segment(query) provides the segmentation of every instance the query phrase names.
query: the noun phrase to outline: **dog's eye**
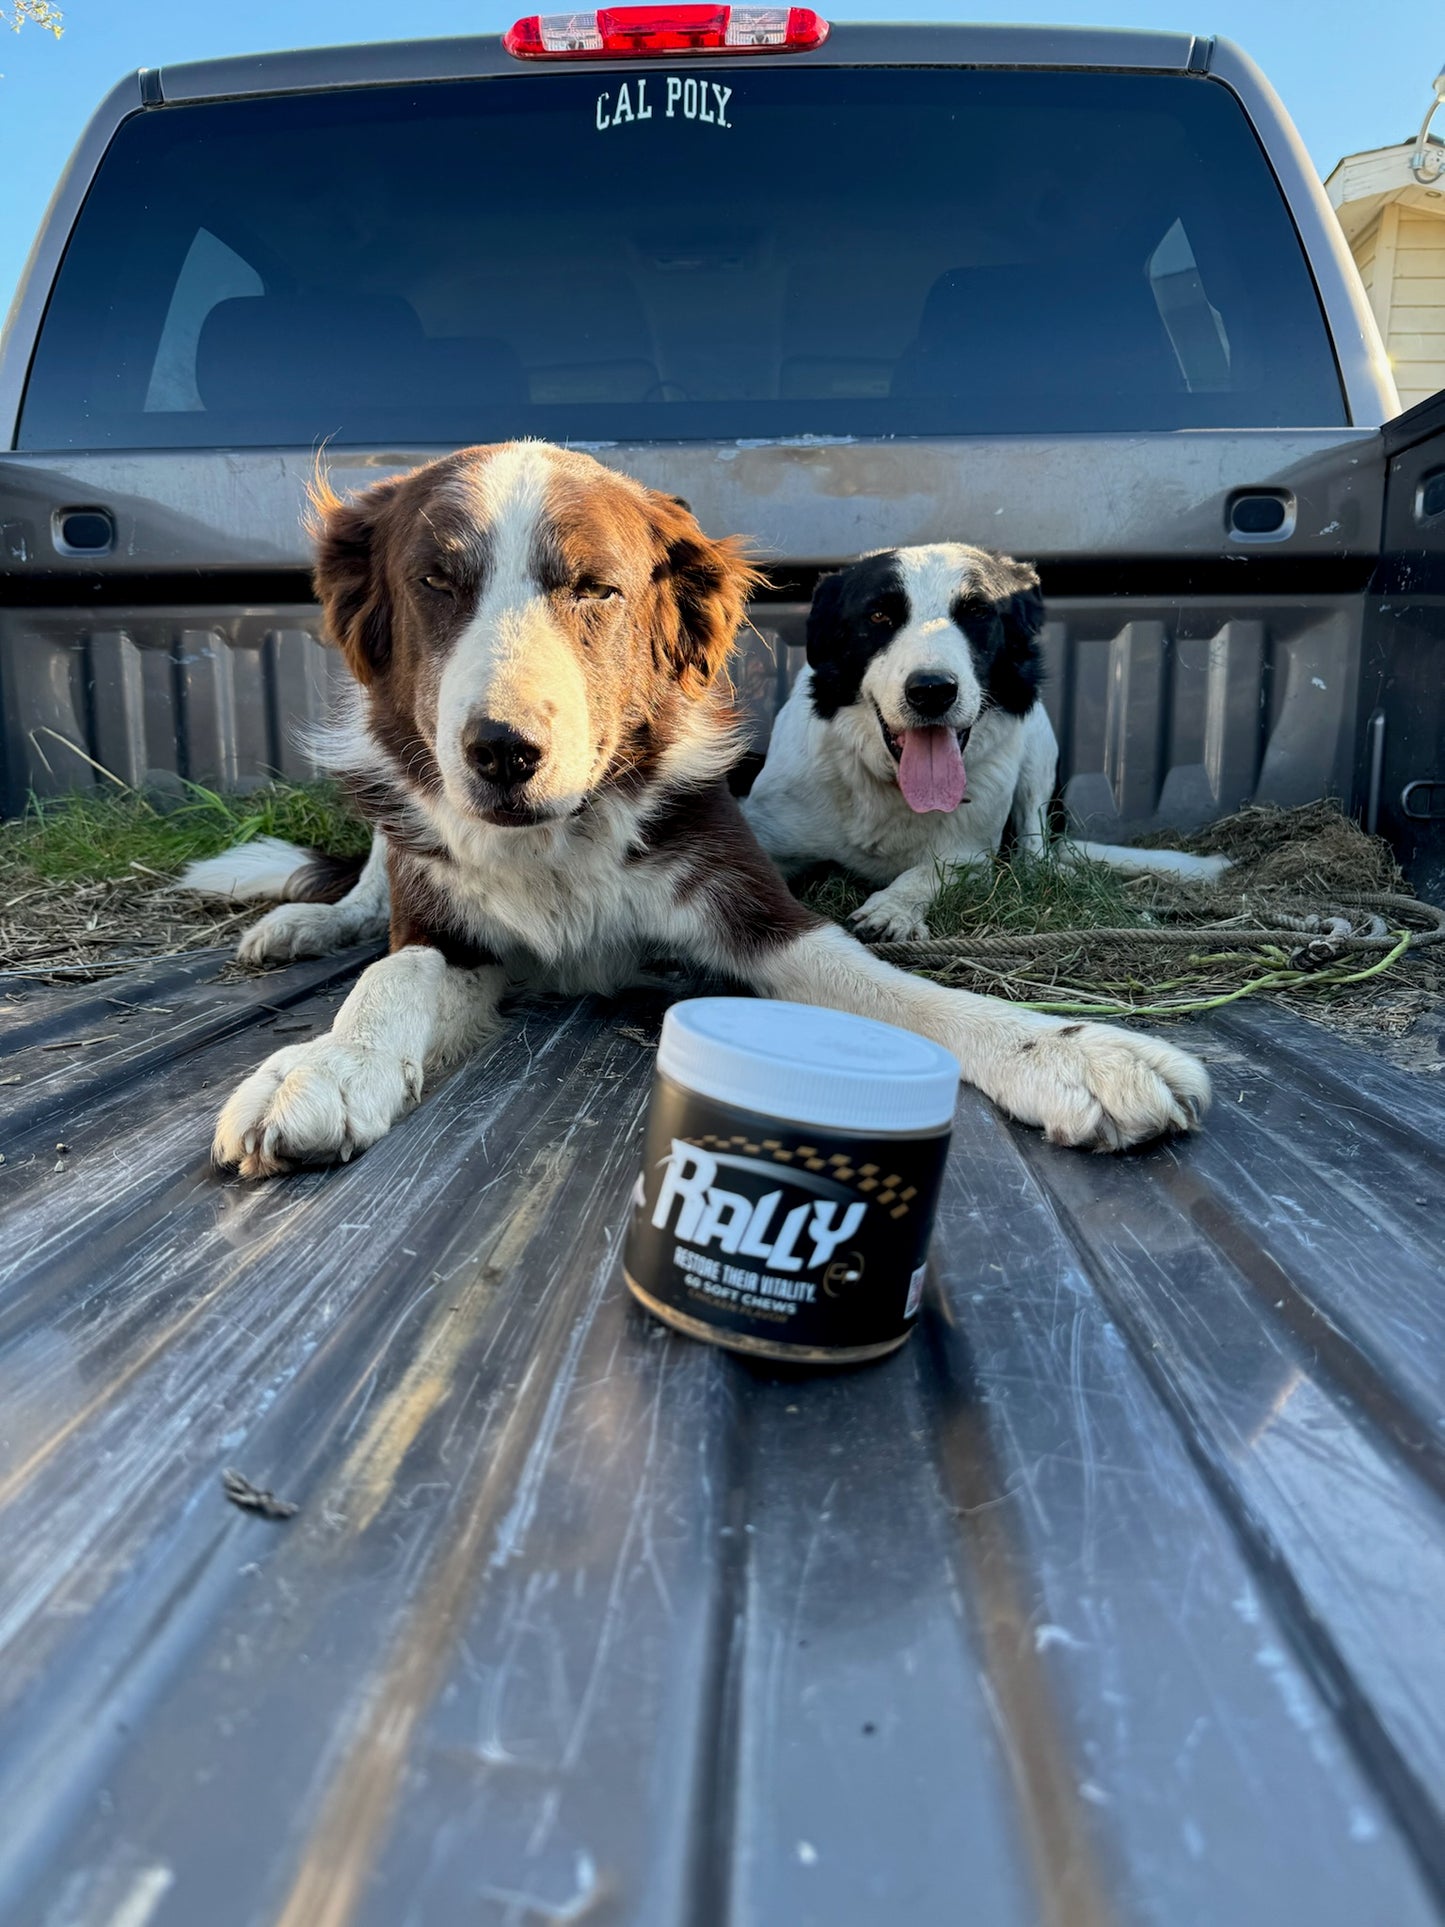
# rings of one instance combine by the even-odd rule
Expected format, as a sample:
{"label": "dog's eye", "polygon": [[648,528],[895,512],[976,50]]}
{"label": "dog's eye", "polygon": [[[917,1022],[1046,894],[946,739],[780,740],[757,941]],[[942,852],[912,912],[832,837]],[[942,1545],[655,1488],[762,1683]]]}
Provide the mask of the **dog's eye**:
{"label": "dog's eye", "polygon": [[598,581],[585,580],[575,585],[572,592],[575,599],[582,601],[592,601],[603,602],[618,598],[621,593],[615,586]]}
{"label": "dog's eye", "polygon": [[421,579],[422,583],[425,588],[433,593],[450,597],[455,597],[456,593],[455,585],[446,578],[436,574],[426,574]]}
{"label": "dog's eye", "polygon": [[868,620],[871,624],[881,626],[889,625],[891,620],[889,613],[884,608],[875,608],[868,612]]}

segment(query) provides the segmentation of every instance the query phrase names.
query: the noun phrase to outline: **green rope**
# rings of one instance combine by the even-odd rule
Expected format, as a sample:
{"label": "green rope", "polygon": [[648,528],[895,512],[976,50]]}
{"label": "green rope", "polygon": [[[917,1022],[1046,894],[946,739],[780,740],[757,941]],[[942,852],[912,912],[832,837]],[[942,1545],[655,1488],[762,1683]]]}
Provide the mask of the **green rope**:
{"label": "green rope", "polygon": [[1405,930],[1386,955],[1363,969],[1347,972],[1329,968],[1317,971],[1276,970],[1248,981],[1229,992],[1210,997],[1146,1005],[1091,1003],[1023,1002],[1020,1007],[1045,1014],[1098,1017],[1163,1017],[1210,1012],[1262,991],[1359,983],[1383,973],[1400,960],[1412,943],[1413,932]]}
{"label": "green rope", "polygon": [[[1214,1011],[1261,992],[1329,989],[1359,984],[1390,971],[1411,951],[1426,956],[1445,944],[1445,908],[1394,893],[1336,895],[1334,905],[1366,909],[1396,926],[1380,935],[1330,934],[1318,930],[1318,920],[1273,913],[1277,928],[1247,928],[1236,923],[987,933],[871,945],[879,958],[945,982],[958,982],[955,973],[966,967],[989,979],[1022,1007],[1048,1014],[1107,1019],[1135,1016],[1167,1017]],[[1102,976],[1111,946],[1132,949],[1188,950],[1186,972],[1155,983],[1137,976],[1138,959],[1123,960],[1124,975],[1113,980]],[[1259,970],[1231,990],[1161,1001],[1161,994],[1199,985],[1200,972]],[[1342,961],[1313,969],[1290,968],[1290,958],[1313,939],[1329,943]],[[1090,974],[1095,980],[1088,987],[1037,981],[1046,955],[1059,975]],[[1024,1003],[1015,993],[1031,988],[1055,994]],[[1358,969],[1345,969],[1344,960],[1368,956],[1375,960]],[[1131,1003],[1122,992],[1148,997],[1149,1002]],[[993,964],[993,958],[1012,960],[1013,969]]]}

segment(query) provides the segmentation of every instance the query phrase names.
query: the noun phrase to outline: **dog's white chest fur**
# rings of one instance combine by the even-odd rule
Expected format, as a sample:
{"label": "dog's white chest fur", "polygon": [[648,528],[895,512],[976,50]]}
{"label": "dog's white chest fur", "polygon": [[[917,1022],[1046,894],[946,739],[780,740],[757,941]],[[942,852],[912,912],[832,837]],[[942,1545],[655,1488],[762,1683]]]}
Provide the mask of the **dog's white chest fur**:
{"label": "dog's white chest fur", "polygon": [[535,830],[497,830],[481,826],[470,834],[448,823],[455,861],[423,860],[423,867],[469,934],[510,968],[536,977],[535,963],[544,964],[549,984],[605,989],[625,980],[632,970],[644,932],[664,927],[677,915],[670,866],[630,865],[627,859],[641,829],[636,812],[621,806],[597,812],[590,820]]}

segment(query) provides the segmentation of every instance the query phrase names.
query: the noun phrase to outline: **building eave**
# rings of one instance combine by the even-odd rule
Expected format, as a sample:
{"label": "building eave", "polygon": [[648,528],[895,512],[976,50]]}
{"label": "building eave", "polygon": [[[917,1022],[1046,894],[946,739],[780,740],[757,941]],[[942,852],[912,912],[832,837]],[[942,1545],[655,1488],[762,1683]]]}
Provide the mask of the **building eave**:
{"label": "building eave", "polygon": [[[1391,203],[1406,207],[1445,220],[1445,177],[1436,185],[1421,185],[1409,165],[1417,147],[1415,140],[1394,146],[1350,155],[1341,160],[1325,181],[1325,189],[1348,238],[1353,242]],[[1432,139],[1432,149],[1445,144]]]}

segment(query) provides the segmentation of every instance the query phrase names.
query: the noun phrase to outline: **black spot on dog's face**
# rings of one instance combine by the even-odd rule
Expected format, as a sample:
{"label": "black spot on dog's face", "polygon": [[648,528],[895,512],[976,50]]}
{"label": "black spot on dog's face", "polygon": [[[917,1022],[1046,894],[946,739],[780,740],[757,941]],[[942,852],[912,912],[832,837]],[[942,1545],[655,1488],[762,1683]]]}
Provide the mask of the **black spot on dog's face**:
{"label": "black spot on dog's face", "polygon": [[1019,718],[1026,715],[1037,700],[1044,669],[1038,640],[1045,612],[1033,567],[1008,557],[958,545],[957,590],[945,610],[916,608],[907,583],[919,578],[909,561],[927,551],[889,551],[870,557],[818,582],[807,624],[807,659],[813,674],[811,697],[816,713],[826,721],[859,699],[868,666],[910,622],[944,614],[967,642],[978,682],[991,705]]}
{"label": "black spot on dog's face", "polygon": [[1038,639],[1043,624],[1044,605],[1036,587],[1028,587],[995,601],[978,592],[966,592],[950,608],[950,617],[969,642],[977,676],[995,706],[1014,716],[1024,717],[1036,703],[1044,671]]}
{"label": "black spot on dog's face", "polygon": [[807,621],[807,661],[813,672],[811,697],[816,713],[826,721],[859,699],[862,680],[870,661],[885,649],[909,619],[909,606],[895,552],[885,552],[819,580]]}

